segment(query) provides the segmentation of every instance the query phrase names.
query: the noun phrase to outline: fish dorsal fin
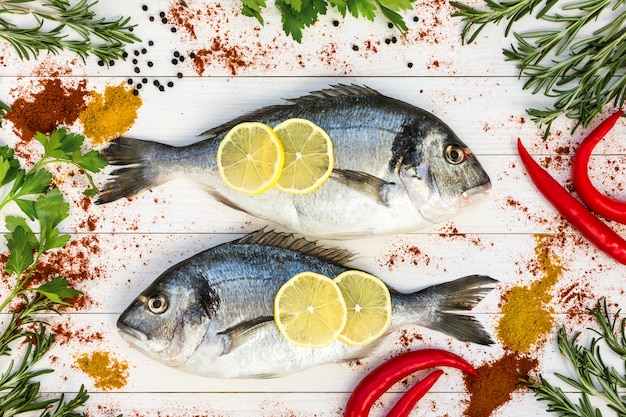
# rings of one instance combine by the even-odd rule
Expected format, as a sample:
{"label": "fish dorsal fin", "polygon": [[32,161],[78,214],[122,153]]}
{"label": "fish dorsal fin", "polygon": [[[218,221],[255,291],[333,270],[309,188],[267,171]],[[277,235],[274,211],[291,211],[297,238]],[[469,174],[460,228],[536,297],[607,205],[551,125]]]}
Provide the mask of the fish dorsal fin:
{"label": "fish dorsal fin", "polygon": [[307,95],[298,98],[288,99],[284,99],[293,104],[273,105],[267,106],[246,114],[223,124],[202,132],[199,136],[216,136],[225,133],[240,123],[262,120],[267,114],[282,110],[294,104],[309,103],[325,99],[341,97],[347,97],[380,96],[380,93],[366,86],[338,84],[329,88],[311,92]]}
{"label": "fish dorsal fin", "polygon": [[307,95],[298,98],[288,99],[286,100],[295,104],[302,103],[311,102],[325,99],[341,97],[349,97],[376,96],[380,96],[380,93],[366,86],[362,86],[353,84],[349,85],[342,84],[332,85],[331,88],[329,88],[311,92]]}
{"label": "fish dorsal fin", "polygon": [[273,231],[271,230],[262,229],[244,236],[235,242],[239,244],[252,244],[275,247],[290,250],[297,251],[304,254],[314,256],[323,260],[342,266],[355,258],[355,254],[347,250],[338,248],[329,248],[319,245],[315,241],[310,241],[304,238],[297,237],[292,234]]}

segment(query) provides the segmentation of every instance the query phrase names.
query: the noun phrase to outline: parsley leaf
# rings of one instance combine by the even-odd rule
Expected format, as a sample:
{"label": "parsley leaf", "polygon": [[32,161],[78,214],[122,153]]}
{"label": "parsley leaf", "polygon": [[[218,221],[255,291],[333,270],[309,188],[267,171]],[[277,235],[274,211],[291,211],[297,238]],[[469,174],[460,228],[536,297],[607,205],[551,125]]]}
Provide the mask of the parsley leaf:
{"label": "parsley leaf", "polygon": [[5,268],[8,274],[14,273],[19,276],[32,264],[34,259],[33,252],[36,248],[32,246],[32,237],[34,235],[29,227],[28,230],[21,226],[17,226],[13,231],[5,236],[10,254]]}
{"label": "parsley leaf", "polygon": [[[9,254],[5,267],[7,274],[15,277],[15,285],[8,297],[0,299],[0,314],[16,299],[20,299],[21,305],[2,324],[0,331],[0,356],[9,354],[13,343],[20,339],[25,348],[20,350],[19,362],[14,366],[14,359],[8,362],[7,369],[0,372],[0,416],[6,411],[14,415],[41,410],[41,416],[79,417],[75,410],[86,402],[89,397],[82,386],[73,399],[66,401],[63,395],[55,398],[41,398],[38,376],[52,372],[52,369],[38,369],[37,364],[49,350],[54,340],[54,335],[49,332],[49,325],[33,314],[53,310],[58,305],[67,305],[69,300],[79,295],[80,291],[71,288],[67,280],[59,276],[35,288],[26,288],[29,280],[36,269],[42,254],[49,250],[62,247],[69,241],[70,235],[60,233],[59,226],[69,215],[69,206],[59,189],[52,187],[53,176],[45,167],[51,163],[65,163],[78,167],[89,180],[94,191],[93,180],[89,173],[97,172],[107,164],[97,151],[81,152],[84,137],[69,133],[64,129],[59,129],[48,136],[38,133],[35,138],[44,148],[44,155],[27,171],[22,168],[12,149],[6,146],[0,146],[0,195],[4,196],[0,201],[0,210],[14,202],[26,217],[11,215],[4,216],[7,232],[5,236]],[[33,232],[32,223],[36,226],[37,234]]]}
{"label": "parsley leaf", "polygon": [[[400,11],[412,9],[412,3],[417,0],[276,0],[275,5],[281,13],[281,20],[284,32],[292,37],[296,42],[300,43],[302,39],[302,30],[316,22],[320,15],[325,15],[329,6],[335,8],[344,18],[348,10],[355,18],[364,17],[371,21],[375,19],[378,9],[404,36],[408,29]],[[242,13],[247,16],[256,18],[262,25],[264,21],[261,12],[266,6],[265,0],[242,0]]]}
{"label": "parsley leaf", "polygon": [[68,300],[76,297],[82,293],[75,289],[70,287],[68,282],[65,278],[58,276],[52,280],[34,289],[34,290],[48,298],[51,301],[56,304],[68,305],[70,304],[63,300]]}

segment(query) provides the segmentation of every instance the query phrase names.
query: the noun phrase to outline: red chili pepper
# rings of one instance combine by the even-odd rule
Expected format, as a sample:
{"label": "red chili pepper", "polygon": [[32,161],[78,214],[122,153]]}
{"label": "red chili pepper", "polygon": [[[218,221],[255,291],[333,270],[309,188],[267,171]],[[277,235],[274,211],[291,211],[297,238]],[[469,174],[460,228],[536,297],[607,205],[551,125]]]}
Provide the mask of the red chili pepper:
{"label": "red chili pepper", "polygon": [[571,195],[547,172],[535,162],[523,146],[520,139],[518,139],[518,151],[522,161],[531,179],[537,188],[543,195],[572,226],[576,229],[588,240],[598,248],[622,264],[626,264],[626,241],[595,216],[579,201]]}
{"label": "red chili pepper", "polygon": [[459,356],[440,349],[423,349],[421,350],[408,352],[397,356],[380,365],[363,378],[355,388],[347,402],[344,413],[344,417],[366,417],[376,400],[394,384],[416,371],[438,366],[446,366],[456,368],[472,375],[479,376],[472,365]]}
{"label": "red chili pepper", "polygon": [[387,415],[387,417],[408,417],[415,405],[433,386],[444,372],[441,370],[436,370],[414,385],[410,390],[406,392],[394,406]]}
{"label": "red chili pepper", "polygon": [[600,192],[592,183],[588,175],[588,164],[591,153],[600,140],[609,132],[623,114],[621,109],[605,120],[588,135],[581,143],[578,148],[574,157],[572,173],[573,184],[581,200],[594,212],[608,219],[626,224],[626,201],[615,199]]}

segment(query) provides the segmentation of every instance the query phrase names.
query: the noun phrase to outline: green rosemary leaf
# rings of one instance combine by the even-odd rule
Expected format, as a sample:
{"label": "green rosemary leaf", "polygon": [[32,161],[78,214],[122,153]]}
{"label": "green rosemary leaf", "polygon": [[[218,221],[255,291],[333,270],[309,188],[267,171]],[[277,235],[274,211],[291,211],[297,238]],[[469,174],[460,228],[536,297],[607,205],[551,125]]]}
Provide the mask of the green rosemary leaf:
{"label": "green rosemary leaf", "polygon": [[[520,78],[527,78],[522,89],[529,90],[534,94],[541,93],[552,100],[552,105],[541,108],[526,109],[532,120],[546,128],[544,137],[548,136],[552,123],[562,115],[574,120],[572,132],[580,126],[585,127],[608,106],[623,107],[626,94],[626,0],[582,0],[571,3],[564,0],[514,0],[499,2],[485,0],[486,11],[455,2],[450,3],[459,10],[453,14],[464,22],[461,37],[462,43],[472,42],[484,27],[506,21],[505,37],[520,18],[533,16],[549,25],[542,30],[534,30],[523,32],[512,32],[515,43],[503,51],[505,60],[513,62],[518,68]],[[599,24],[603,16],[608,17],[608,23]]]}

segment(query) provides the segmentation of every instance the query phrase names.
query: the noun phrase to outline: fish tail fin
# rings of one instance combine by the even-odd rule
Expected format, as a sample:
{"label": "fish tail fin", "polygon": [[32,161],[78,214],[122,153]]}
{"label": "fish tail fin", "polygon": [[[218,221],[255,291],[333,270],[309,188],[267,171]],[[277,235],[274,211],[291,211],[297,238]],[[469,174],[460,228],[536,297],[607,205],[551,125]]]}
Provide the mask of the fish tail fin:
{"label": "fish tail fin", "polygon": [[421,291],[419,293],[435,300],[435,308],[430,312],[428,323],[420,323],[429,328],[442,332],[459,340],[484,345],[492,344],[493,340],[480,322],[473,316],[466,313],[479,303],[498,281],[488,276],[480,275],[471,275],[448,282],[432,286]]}
{"label": "fish tail fin", "polygon": [[154,169],[156,152],[162,148],[172,148],[168,145],[125,137],[117,137],[101,153],[112,166],[121,166],[110,173],[112,178],[106,183],[95,202],[97,204],[103,204],[115,201],[119,199],[133,196],[165,181],[158,181],[157,171]]}

